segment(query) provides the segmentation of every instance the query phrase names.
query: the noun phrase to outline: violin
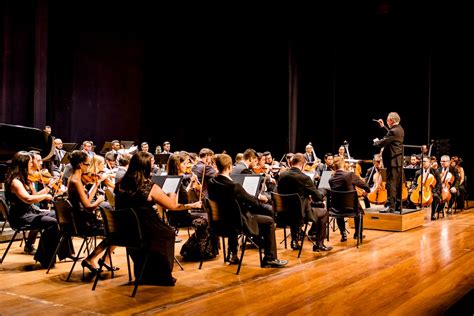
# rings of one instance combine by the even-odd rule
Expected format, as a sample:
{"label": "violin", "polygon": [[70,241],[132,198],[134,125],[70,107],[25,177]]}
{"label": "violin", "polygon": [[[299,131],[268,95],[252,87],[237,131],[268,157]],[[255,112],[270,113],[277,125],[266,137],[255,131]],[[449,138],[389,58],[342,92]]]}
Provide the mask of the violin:
{"label": "violin", "polygon": [[379,205],[381,204],[385,204],[388,195],[387,190],[385,186],[385,182],[383,181],[382,180],[382,176],[380,172],[376,169],[374,176],[374,184],[371,189],[369,195],[368,193],[367,197],[371,203]]}
{"label": "violin", "polygon": [[99,178],[100,180],[100,175],[92,173],[93,172],[82,173],[81,179],[84,184],[89,184],[98,182]]}
{"label": "violin", "polygon": [[[49,186],[49,185],[53,179],[57,179],[58,178],[50,174],[48,170],[47,169],[43,169],[40,171],[35,171],[31,173],[28,174],[28,180],[32,182],[38,182],[44,185],[45,186]],[[51,187],[52,190],[56,191],[60,189],[62,184],[62,180],[60,179],[57,181],[53,182],[53,183]]]}

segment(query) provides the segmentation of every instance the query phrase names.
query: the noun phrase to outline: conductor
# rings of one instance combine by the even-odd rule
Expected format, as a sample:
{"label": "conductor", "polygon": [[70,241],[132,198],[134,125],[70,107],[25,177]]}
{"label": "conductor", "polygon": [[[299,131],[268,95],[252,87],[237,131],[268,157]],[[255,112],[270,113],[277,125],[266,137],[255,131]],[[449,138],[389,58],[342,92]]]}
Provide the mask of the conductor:
{"label": "conductor", "polygon": [[373,120],[379,123],[380,127],[387,129],[387,134],[381,139],[377,138],[373,139],[373,145],[377,147],[381,148],[383,164],[386,169],[388,198],[386,208],[380,211],[382,213],[388,213],[401,212],[401,196],[403,164],[403,152],[404,130],[400,124],[400,116],[395,112],[390,112],[387,117],[386,123],[387,121],[388,129],[384,124],[383,119]]}

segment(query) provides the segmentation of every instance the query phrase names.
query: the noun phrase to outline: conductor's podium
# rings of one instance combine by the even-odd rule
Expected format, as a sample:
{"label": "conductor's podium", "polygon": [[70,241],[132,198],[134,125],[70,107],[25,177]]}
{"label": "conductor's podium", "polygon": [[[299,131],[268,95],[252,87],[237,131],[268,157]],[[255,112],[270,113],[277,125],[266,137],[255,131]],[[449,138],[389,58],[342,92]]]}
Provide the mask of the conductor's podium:
{"label": "conductor's podium", "polygon": [[[381,206],[375,206],[370,208],[366,208],[364,211],[365,213],[363,221],[363,225],[364,229],[371,229],[389,231],[404,231],[424,225],[424,217],[425,213],[423,209],[403,209],[401,215],[400,212],[394,213],[379,213],[385,207]],[[349,223],[351,227],[354,227],[354,222],[352,218],[349,218]]]}

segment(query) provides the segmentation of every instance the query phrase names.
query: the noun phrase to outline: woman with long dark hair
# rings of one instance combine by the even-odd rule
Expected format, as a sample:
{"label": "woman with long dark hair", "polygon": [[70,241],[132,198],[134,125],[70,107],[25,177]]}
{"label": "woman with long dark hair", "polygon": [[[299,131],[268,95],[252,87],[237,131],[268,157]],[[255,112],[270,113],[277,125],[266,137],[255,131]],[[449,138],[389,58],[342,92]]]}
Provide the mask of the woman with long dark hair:
{"label": "woman with long dark hair", "polygon": [[[127,208],[132,208],[137,212],[145,239],[150,242],[150,255],[141,282],[144,284],[153,284],[158,285],[173,286],[177,280],[172,277],[174,258],[175,234],[172,228],[161,220],[154,207],[157,204],[166,209],[171,210],[183,210],[201,207],[202,203],[198,202],[189,204],[179,204],[176,198],[176,194],[171,192],[169,197],[160,187],[151,181],[151,171],[154,160],[153,155],[147,152],[138,152],[132,157],[127,171],[120,183],[116,184],[116,209]],[[135,250],[130,252],[134,264],[135,274],[137,277],[143,266],[146,253],[142,251]]]}
{"label": "woman with long dark hair", "polygon": [[[31,154],[25,151],[20,151],[15,154],[7,172],[5,183],[5,190],[6,198],[10,205],[9,213],[10,225],[14,227],[25,224],[29,224],[33,230],[43,230],[39,244],[38,249],[35,254],[34,259],[39,262],[43,268],[47,268],[51,260],[58,242],[58,227],[54,212],[41,210],[33,204],[43,201],[51,201],[53,197],[50,192],[55,180],[53,180],[39,192],[35,192],[31,182],[28,178],[28,174],[33,173],[33,158]],[[60,260],[71,256],[70,244],[63,243],[64,247],[59,250],[58,255]],[[33,238],[29,238],[26,242],[25,248],[31,248],[35,241],[36,234],[32,234]]]}

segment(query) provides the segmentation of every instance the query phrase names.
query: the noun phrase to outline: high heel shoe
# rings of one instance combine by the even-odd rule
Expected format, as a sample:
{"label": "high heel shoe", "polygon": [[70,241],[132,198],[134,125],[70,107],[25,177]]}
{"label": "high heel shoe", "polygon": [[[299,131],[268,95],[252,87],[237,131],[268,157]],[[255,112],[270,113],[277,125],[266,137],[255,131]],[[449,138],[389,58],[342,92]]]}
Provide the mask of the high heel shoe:
{"label": "high heel shoe", "polygon": [[99,261],[98,261],[100,265],[104,266],[108,271],[116,271],[120,270],[120,268],[116,266],[111,266],[106,263],[103,259],[99,259]]}
{"label": "high heel shoe", "polygon": [[98,269],[93,267],[90,263],[85,260],[82,260],[81,265],[83,268],[87,268],[94,274],[98,272]]}

